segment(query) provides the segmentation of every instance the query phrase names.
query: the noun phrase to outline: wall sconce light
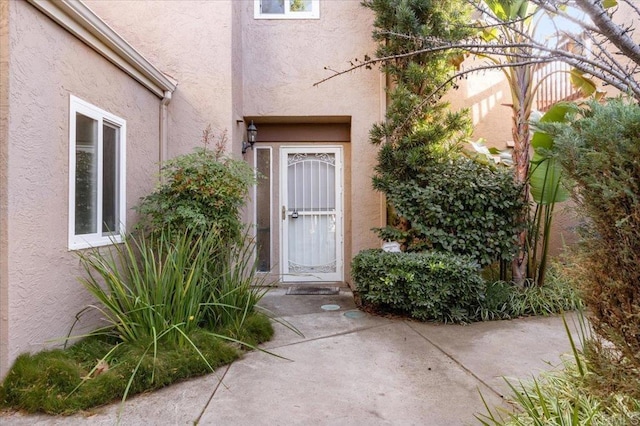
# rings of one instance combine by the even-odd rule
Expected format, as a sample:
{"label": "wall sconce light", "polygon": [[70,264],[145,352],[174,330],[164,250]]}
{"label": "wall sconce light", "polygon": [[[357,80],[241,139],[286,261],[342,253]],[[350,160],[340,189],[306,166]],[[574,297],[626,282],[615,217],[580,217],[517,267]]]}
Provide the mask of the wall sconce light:
{"label": "wall sconce light", "polygon": [[249,141],[243,141],[242,144],[242,154],[246,153],[248,148],[249,148],[253,149],[257,136],[257,128],[254,124],[252,119],[247,129],[247,140]]}

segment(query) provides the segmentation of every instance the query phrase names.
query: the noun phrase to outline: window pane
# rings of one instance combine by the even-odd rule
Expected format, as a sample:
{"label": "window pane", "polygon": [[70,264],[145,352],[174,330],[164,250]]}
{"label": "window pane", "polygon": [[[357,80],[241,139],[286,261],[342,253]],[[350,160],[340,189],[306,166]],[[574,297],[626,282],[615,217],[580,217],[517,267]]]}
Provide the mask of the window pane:
{"label": "window pane", "polygon": [[119,152],[119,129],[109,124],[103,124],[103,187],[102,206],[103,220],[102,229],[103,233],[119,233],[119,166],[118,162]]}
{"label": "window pane", "polygon": [[271,170],[271,151],[268,149],[260,149],[256,149],[257,161],[257,170],[263,177],[258,180],[256,191],[256,225],[257,231],[256,240],[258,263],[258,271],[265,272],[270,271],[271,267],[270,261],[271,257],[271,184],[270,180]]}
{"label": "window pane", "polygon": [[98,186],[97,175],[98,169],[97,165],[98,129],[98,125],[97,121],[76,112],[76,149],[75,156],[76,160],[75,205],[75,235],[97,233],[97,196]]}
{"label": "window pane", "polygon": [[311,12],[312,10],[312,0],[289,0],[290,4],[290,11],[293,12]]}
{"label": "window pane", "polygon": [[284,9],[284,0],[261,0],[261,13],[266,14],[284,14],[285,10]]}

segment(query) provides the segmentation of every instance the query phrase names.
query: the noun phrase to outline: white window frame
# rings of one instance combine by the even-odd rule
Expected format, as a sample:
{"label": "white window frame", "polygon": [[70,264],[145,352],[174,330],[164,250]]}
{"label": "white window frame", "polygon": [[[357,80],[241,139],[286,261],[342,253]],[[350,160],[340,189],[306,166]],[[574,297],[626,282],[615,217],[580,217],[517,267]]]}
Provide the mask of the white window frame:
{"label": "white window frame", "polygon": [[312,8],[311,12],[294,12],[290,11],[290,0],[284,0],[285,12],[280,14],[268,13],[263,14],[261,11],[261,0],[254,0],[254,19],[320,19],[319,6],[319,0],[312,0]]}
{"label": "white window frame", "polygon": [[[70,94],[69,125],[69,215],[68,244],[69,250],[74,250],[107,245],[122,242],[122,236],[125,232],[126,214],[126,123],[127,121]],[[98,144],[97,148],[98,156],[98,173],[96,233],[75,235],[76,191],[76,117],[77,113],[98,121]],[[119,233],[103,233],[102,228],[102,195],[103,187],[102,183],[103,163],[103,126],[104,122],[118,129],[118,193]]]}

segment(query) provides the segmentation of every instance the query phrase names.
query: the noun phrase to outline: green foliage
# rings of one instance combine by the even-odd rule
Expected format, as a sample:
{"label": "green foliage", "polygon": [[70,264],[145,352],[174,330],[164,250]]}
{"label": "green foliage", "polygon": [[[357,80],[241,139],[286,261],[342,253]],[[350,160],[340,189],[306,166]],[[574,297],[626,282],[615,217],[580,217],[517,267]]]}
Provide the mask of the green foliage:
{"label": "green foliage", "polygon": [[378,182],[378,188],[383,189],[399,214],[411,222],[411,229],[403,231],[388,227],[379,231],[381,238],[394,240],[404,243],[409,251],[432,249],[471,257],[483,266],[488,265],[497,260],[510,261],[517,249],[517,234],[523,229],[518,219],[522,213],[524,206],[519,196],[521,190],[508,169],[498,169],[463,157],[446,162],[434,162],[408,181]]}
{"label": "green foliage", "polygon": [[[195,346],[178,346],[166,343],[158,346],[156,352],[148,351],[138,344],[120,344],[114,348],[113,341],[99,335],[87,338],[65,350],[44,351],[36,354],[24,354],[18,357],[0,387],[0,406],[24,410],[31,413],[42,412],[53,414],[69,414],[105,404],[132,394],[158,389],[180,380],[209,373],[212,369],[231,362],[240,356],[238,348],[203,330],[196,330],[189,336]],[[269,320],[265,316],[253,314],[246,319],[245,338],[257,343],[270,339],[273,332]],[[106,366],[101,370],[95,369],[98,365]],[[131,378],[132,371],[136,371],[135,378]]]}
{"label": "green foliage", "polygon": [[80,281],[101,304],[98,308],[108,324],[104,329],[123,341],[131,343],[147,341],[157,335],[163,335],[163,341],[184,343],[184,334],[189,335],[203,320],[206,284],[208,279],[206,265],[210,262],[216,262],[215,256],[220,253],[221,238],[214,232],[194,237],[194,231],[185,231],[179,235],[166,228],[153,236],[128,236],[121,245],[115,245],[108,250],[92,249],[78,254],[87,273]]}
{"label": "green foliage", "polygon": [[[450,153],[459,151],[461,142],[467,138],[471,131],[471,124],[467,112],[450,112],[447,103],[439,101],[443,92],[454,84],[447,83],[454,71],[460,52],[421,54],[385,61],[383,68],[391,81],[385,122],[374,125],[370,133],[370,142],[380,146],[374,179],[374,187],[388,195],[386,191],[395,184],[412,179],[435,161],[440,161],[449,157]],[[374,11],[375,17],[373,38],[378,42],[377,57],[390,57],[416,51],[427,46],[426,39],[433,37],[453,41],[461,40],[470,35],[471,30],[467,24],[470,12],[468,4],[460,0],[365,0],[362,5]],[[408,231],[411,225],[405,218],[399,217],[395,222],[392,217],[389,224],[401,231]]]}
{"label": "green foliage", "polygon": [[242,325],[242,319],[251,313],[264,292],[259,287],[251,285],[254,278],[251,260],[252,244],[226,246],[222,237],[214,230],[204,234],[194,230],[187,230],[178,233],[169,228],[163,228],[148,236],[143,235],[126,237],[123,244],[115,245],[105,252],[95,249],[78,253],[88,275],[80,280],[91,293],[102,304],[98,307],[107,323],[103,331],[113,334],[119,340],[130,343],[146,342],[155,339],[183,346],[190,343],[187,336],[194,330],[204,325],[211,330],[235,324]]}
{"label": "green foliage", "polygon": [[202,232],[215,228],[226,241],[241,239],[243,226],[240,215],[240,209],[244,205],[248,190],[255,182],[254,170],[245,162],[223,157],[220,150],[210,150],[206,148],[197,148],[195,152],[177,157],[166,162],[162,168],[162,182],[152,194],[142,198],[140,204],[136,208],[141,217],[141,226],[146,229],[161,229],[169,226],[177,231],[192,229]]}
{"label": "green foliage", "polygon": [[364,250],[354,257],[352,264],[352,276],[362,303],[381,309],[407,315],[420,320],[433,320],[447,322],[464,322],[506,319],[532,315],[548,315],[581,308],[582,304],[578,296],[565,278],[552,269],[548,284],[542,287],[521,288],[503,281],[485,282],[480,275],[478,264],[469,257],[440,252],[388,253],[378,250]]}
{"label": "green foliage", "polygon": [[478,274],[478,265],[471,258],[444,253],[435,252],[415,253],[386,253],[380,250],[367,250],[360,252],[352,261],[352,275],[358,292],[363,302],[375,305],[382,308],[399,311],[421,320],[436,320],[446,322],[466,322],[471,320],[481,300],[484,296],[485,284]]}
{"label": "green foliage", "polygon": [[[592,378],[598,375],[590,361],[572,338],[565,320],[565,325],[574,356],[563,358],[562,369],[558,371],[546,372],[529,382],[507,383],[511,389],[512,397],[518,409],[514,412],[503,412],[491,409],[483,398],[488,414],[476,416],[481,424],[488,426],[517,426],[540,425],[575,426],[590,425],[633,425],[640,422],[640,399],[626,394],[617,393],[599,394],[591,385]],[[590,343],[589,333],[581,321],[580,338],[583,343]],[[634,382],[637,388],[640,383]]]}
{"label": "green foliage", "polygon": [[217,232],[201,233],[195,230],[186,230],[181,233],[165,228],[144,236],[128,236],[123,244],[104,249],[93,249],[79,254],[87,272],[82,282],[100,303],[96,305],[108,325],[93,332],[91,336],[66,350],[45,351],[37,354],[19,356],[0,389],[3,405],[26,410],[30,412],[69,413],[103,404],[138,393],[160,388],[178,380],[208,373],[218,366],[231,362],[239,356],[238,346],[252,347],[271,338],[273,331],[269,319],[254,309],[265,291],[252,284],[255,278],[251,262],[252,244],[231,246],[231,255],[220,246],[225,242]]}
{"label": "green foliage", "polygon": [[530,211],[529,228],[527,234],[527,277],[534,283],[539,286],[545,285],[547,271],[548,255],[551,239],[553,215],[556,203],[564,202],[570,197],[569,193],[563,184],[562,171],[555,145],[554,137],[543,130],[544,126],[549,123],[565,123],[567,115],[572,108],[571,103],[561,102],[552,106],[541,118],[536,124],[538,127],[534,133],[531,142],[534,152],[533,157],[530,161],[530,166],[528,182],[531,195],[536,207]]}
{"label": "green foliage", "polygon": [[254,308],[269,288],[264,284],[265,278],[257,276],[254,257],[255,245],[250,238],[247,230],[244,235],[243,239],[246,243],[227,246],[228,251],[221,256],[210,259],[206,266],[208,279],[206,283],[203,322],[208,329],[227,329],[236,334],[241,333],[246,326],[245,320],[254,312]]}
{"label": "green foliage", "polygon": [[595,331],[602,337],[612,343],[620,356],[610,358],[622,369],[632,369],[638,376],[640,369],[640,106],[615,99],[604,105],[594,102],[580,110],[576,108],[568,125],[555,124],[549,125],[549,131],[554,131],[555,141],[560,153],[559,158],[566,173],[575,183],[574,199],[588,220],[583,229],[580,254],[572,270],[579,285]]}
{"label": "green foliage", "polygon": [[579,310],[583,307],[582,301],[570,282],[557,271],[557,267],[552,267],[549,272],[545,286],[520,287],[504,281],[493,281],[487,283],[486,294],[477,314],[478,318],[483,321],[516,318],[526,316],[542,316],[551,315],[563,312]]}

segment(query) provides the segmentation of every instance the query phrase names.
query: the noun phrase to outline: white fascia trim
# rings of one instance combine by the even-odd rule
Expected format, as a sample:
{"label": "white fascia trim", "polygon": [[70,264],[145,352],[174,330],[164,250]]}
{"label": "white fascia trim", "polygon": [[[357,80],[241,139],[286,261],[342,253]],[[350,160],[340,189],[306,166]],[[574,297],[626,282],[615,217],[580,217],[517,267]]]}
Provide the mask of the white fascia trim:
{"label": "white fascia trim", "polygon": [[177,82],[165,75],[145,58],[83,3],[79,0],[26,0],[49,17],[140,83],[160,98],[165,97],[165,92],[174,92]]}

